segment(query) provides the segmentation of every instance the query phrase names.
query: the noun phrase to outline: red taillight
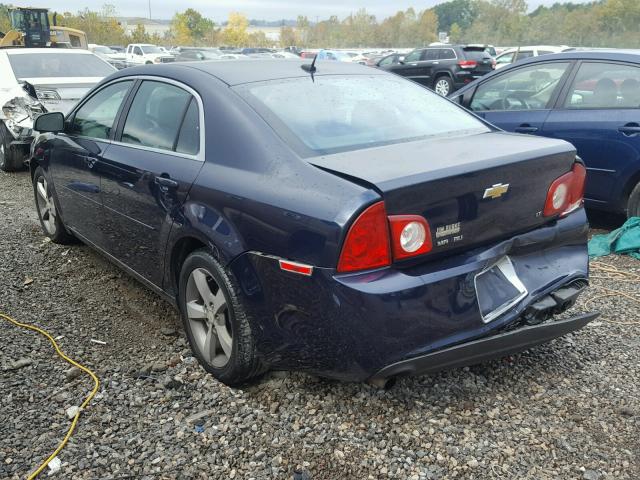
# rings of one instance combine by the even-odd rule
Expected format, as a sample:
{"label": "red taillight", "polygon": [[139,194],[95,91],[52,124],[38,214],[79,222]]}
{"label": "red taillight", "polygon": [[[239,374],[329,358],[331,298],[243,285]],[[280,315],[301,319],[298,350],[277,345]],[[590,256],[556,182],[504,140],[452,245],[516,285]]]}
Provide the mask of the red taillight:
{"label": "red taillight", "polygon": [[391,259],[389,240],[389,232],[384,202],[379,202],[365,209],[354,222],[346,236],[338,264],[337,271],[342,272],[347,272],[359,270],[377,268],[390,265]]}
{"label": "red taillight", "polygon": [[459,66],[464,69],[469,69],[476,68],[477,66],[477,62],[472,60],[459,60],[458,63]]}
{"label": "red taillight", "polygon": [[415,215],[397,215],[388,217],[391,231],[391,239],[393,256],[394,260],[400,260],[429,252],[432,248],[431,232],[428,223],[423,217]]}
{"label": "red taillight", "polygon": [[556,179],[551,185],[548,192],[543,212],[543,216],[565,215],[578,208],[583,204],[584,187],[586,176],[586,169],[582,164],[575,162],[571,171]]}
{"label": "red taillight", "polygon": [[384,202],[378,202],[368,208],[355,220],[346,237],[337,267],[338,272],[347,272],[384,267],[390,265],[392,260],[400,260],[428,253],[432,248],[432,240],[429,224],[423,217],[416,215],[394,215],[387,217]]}

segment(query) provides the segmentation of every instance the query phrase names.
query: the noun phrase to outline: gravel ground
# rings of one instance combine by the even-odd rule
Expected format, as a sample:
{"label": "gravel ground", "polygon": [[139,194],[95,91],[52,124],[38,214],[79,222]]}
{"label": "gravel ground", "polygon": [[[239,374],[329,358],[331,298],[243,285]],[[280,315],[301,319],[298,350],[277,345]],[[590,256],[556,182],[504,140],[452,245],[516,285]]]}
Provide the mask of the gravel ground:
{"label": "gravel ground", "polygon": [[[62,247],[44,240],[37,222],[28,173],[0,175],[0,310],[23,322],[38,324],[55,336],[66,353],[93,369],[101,379],[100,392],[80,418],[78,429],[59,456],[63,467],[53,478],[96,479],[135,478],[291,478],[297,464],[313,479],[455,478],[484,479],[640,479],[640,354],[640,305],[621,296],[603,297],[602,285],[640,295],[638,282],[596,278],[576,311],[589,307],[600,310],[604,315],[582,331],[520,355],[474,367],[402,380],[390,391],[381,391],[367,385],[338,383],[299,373],[273,373],[242,389],[230,389],[203,372],[191,356],[177,316],[171,307],[85,246]],[[0,478],[24,478],[51,453],[70,426],[64,410],[80,403],[93,384],[86,375],[75,376],[42,337],[0,319]],[[626,271],[640,273],[640,261],[616,256],[604,261]]]}

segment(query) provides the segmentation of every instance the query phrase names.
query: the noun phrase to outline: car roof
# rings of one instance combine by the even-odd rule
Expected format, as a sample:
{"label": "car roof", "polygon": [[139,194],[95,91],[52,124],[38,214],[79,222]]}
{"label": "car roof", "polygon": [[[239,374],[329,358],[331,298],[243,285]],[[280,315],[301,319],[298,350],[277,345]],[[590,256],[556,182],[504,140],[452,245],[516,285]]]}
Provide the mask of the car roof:
{"label": "car roof", "polygon": [[628,49],[595,49],[591,50],[572,50],[529,58],[516,62],[514,65],[520,66],[526,64],[547,61],[551,59],[566,59],[577,60],[581,59],[625,61],[640,62],[640,50]]}
{"label": "car roof", "polygon": [[[246,60],[224,61],[184,62],[172,63],[162,65],[151,65],[135,67],[119,71],[121,76],[147,74],[151,75],[162,74],[164,70],[175,72],[177,68],[184,69],[186,75],[195,70],[208,74],[217,78],[230,86],[248,83],[299,77],[309,77],[309,73],[301,68],[303,64],[311,65],[311,59],[248,59]],[[355,63],[347,62],[326,61],[318,60],[316,64],[315,76],[330,75],[390,75],[383,71]]]}

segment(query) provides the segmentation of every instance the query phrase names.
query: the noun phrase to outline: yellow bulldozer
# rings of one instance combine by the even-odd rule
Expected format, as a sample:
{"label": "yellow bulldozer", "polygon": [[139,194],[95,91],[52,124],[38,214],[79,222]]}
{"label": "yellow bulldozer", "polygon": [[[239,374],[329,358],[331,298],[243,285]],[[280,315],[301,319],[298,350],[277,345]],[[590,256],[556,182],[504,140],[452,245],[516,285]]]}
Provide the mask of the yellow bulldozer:
{"label": "yellow bulldozer", "polygon": [[56,25],[56,13],[53,14],[53,26],[49,20],[48,9],[38,8],[10,7],[8,11],[12,29],[7,32],[0,32],[0,47],[25,47],[30,48],[47,47],[70,48],[88,48],[86,32],[70,28]]}

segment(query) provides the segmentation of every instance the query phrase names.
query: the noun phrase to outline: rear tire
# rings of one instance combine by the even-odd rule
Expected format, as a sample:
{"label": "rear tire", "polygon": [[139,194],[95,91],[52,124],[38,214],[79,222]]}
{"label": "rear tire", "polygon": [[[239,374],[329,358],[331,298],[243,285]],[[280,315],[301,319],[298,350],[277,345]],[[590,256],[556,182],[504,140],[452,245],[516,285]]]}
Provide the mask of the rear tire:
{"label": "rear tire", "polygon": [[636,216],[640,216],[640,183],[638,183],[631,192],[628,199],[627,203],[626,214],[628,218]]}
{"label": "rear tire", "polygon": [[240,301],[238,294],[240,290],[234,277],[226,271],[207,249],[199,249],[190,254],[183,263],[179,278],[179,305],[185,330],[193,353],[205,370],[222,382],[230,386],[242,384],[266,371],[258,356],[254,337],[249,324],[247,311]]}
{"label": "rear tire", "polygon": [[12,149],[10,144],[13,138],[4,123],[0,123],[0,170],[7,172],[11,172],[23,169],[22,163],[16,154],[14,149]]}
{"label": "rear tire", "polygon": [[67,244],[74,243],[75,239],[67,230],[60,217],[52,190],[44,174],[44,170],[40,167],[37,167],[34,173],[33,180],[33,185],[36,207],[41,226],[44,233],[53,242],[59,244]]}
{"label": "rear tire", "polygon": [[433,86],[433,90],[440,95],[445,97],[452,92],[454,87],[453,82],[450,77],[445,75],[443,76],[437,77],[435,81]]}

